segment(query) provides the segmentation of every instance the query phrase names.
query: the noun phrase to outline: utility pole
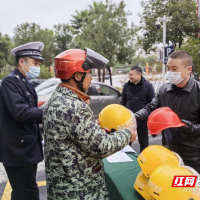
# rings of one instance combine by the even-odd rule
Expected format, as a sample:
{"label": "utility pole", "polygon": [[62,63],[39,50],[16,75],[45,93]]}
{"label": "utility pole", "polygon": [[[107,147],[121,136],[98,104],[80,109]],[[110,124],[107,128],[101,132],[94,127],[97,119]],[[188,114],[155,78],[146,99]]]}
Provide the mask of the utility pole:
{"label": "utility pole", "polygon": [[171,20],[170,17],[166,17],[164,14],[163,18],[157,18],[156,26],[158,30],[160,28],[159,23],[162,22],[163,22],[163,59],[162,74],[162,83],[166,82],[165,81],[165,53],[166,37],[166,22],[167,22]]}

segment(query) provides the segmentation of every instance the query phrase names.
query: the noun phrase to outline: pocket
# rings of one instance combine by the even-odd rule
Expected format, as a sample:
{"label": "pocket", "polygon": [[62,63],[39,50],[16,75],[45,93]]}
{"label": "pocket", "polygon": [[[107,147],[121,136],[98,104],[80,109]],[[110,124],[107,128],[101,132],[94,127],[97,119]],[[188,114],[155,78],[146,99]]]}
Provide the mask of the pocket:
{"label": "pocket", "polygon": [[12,135],[12,136],[9,140],[10,142],[15,143],[22,143],[20,144],[26,143],[30,143],[34,141],[34,139],[32,135],[17,135],[16,134]]}

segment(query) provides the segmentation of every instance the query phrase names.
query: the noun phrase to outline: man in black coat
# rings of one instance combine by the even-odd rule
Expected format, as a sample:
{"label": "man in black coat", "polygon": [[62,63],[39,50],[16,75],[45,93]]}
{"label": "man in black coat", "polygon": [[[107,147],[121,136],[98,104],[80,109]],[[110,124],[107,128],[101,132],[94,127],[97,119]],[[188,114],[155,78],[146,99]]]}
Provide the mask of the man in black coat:
{"label": "man in black coat", "polygon": [[37,164],[43,160],[42,139],[38,124],[42,123],[43,112],[37,107],[37,95],[33,87],[30,82],[30,79],[38,78],[40,71],[40,66],[42,59],[41,52],[44,48],[44,44],[40,42],[32,42],[15,48],[10,52],[16,57],[17,63],[17,68],[3,79],[0,90],[0,162],[2,162],[4,166],[12,188],[11,200],[39,200],[39,192],[36,180]]}
{"label": "man in black coat", "polygon": [[165,84],[160,87],[159,91],[149,105],[134,114],[138,123],[147,121],[149,115],[156,109],[162,107],[169,107],[178,115],[182,122],[187,125],[182,127],[177,128],[173,128],[167,129],[162,132],[162,142],[164,146],[177,153],[182,157],[184,164],[189,166],[193,168],[200,173],[200,82],[196,81],[193,75],[191,75],[192,69],[192,59],[191,55],[187,52],[183,51],[177,51],[170,55],[167,65],[169,73],[168,78],[170,82]]}
{"label": "man in black coat", "polygon": [[[139,66],[135,66],[130,69],[129,75],[129,79],[131,79],[126,83],[122,92],[121,104],[132,111],[134,113],[145,107],[148,103],[150,103],[155,95],[154,90],[154,89],[151,83],[145,79],[142,75],[142,70]],[[138,137],[140,145],[140,152],[144,149],[149,145],[147,123],[145,122],[141,123],[136,124],[138,125],[137,129]]]}

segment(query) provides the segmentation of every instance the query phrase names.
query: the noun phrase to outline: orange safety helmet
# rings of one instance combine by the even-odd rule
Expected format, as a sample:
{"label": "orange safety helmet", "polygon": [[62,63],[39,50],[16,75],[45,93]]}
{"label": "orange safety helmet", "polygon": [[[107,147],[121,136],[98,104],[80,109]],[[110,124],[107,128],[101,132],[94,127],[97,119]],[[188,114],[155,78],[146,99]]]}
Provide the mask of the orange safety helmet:
{"label": "orange safety helmet", "polygon": [[91,69],[100,69],[104,68],[109,61],[104,57],[99,54],[88,48],[85,48],[85,51],[80,49],[70,49],[65,51],[61,53],[55,57],[55,64],[54,68],[55,74],[56,77],[62,79],[66,79],[64,80],[70,79],[75,72],[83,72],[85,73],[90,72]]}
{"label": "orange safety helmet", "polygon": [[165,129],[169,128],[185,126],[187,124],[182,123],[177,114],[168,107],[164,107],[157,109],[151,113],[148,119],[147,124],[149,132],[149,134],[154,135],[160,132]]}

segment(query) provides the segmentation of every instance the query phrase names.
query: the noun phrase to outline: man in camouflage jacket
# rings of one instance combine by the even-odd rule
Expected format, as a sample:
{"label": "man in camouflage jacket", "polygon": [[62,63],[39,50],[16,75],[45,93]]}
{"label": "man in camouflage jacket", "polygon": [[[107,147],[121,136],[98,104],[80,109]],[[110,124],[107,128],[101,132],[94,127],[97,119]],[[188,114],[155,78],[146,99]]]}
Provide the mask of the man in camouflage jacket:
{"label": "man in camouflage jacket", "polygon": [[[65,200],[69,199],[84,200],[107,200],[109,197],[106,185],[103,166],[102,159],[120,150],[130,143],[135,137],[129,129],[125,129],[118,131],[113,134],[108,134],[101,129],[94,119],[92,111],[86,102],[90,98],[82,92],[87,89],[89,84],[87,82],[91,82],[92,78],[91,78],[90,72],[85,72],[85,78],[82,82],[82,85],[77,83],[74,79],[79,80],[78,75],[84,76],[82,72],[77,74],[75,71],[75,76],[65,82],[62,76],[57,73],[57,77],[61,78],[63,83],[60,84],[52,96],[44,112],[43,118],[45,142],[45,152],[46,175],[48,200]],[[67,59],[68,54],[75,53],[67,50],[64,55],[55,57],[58,59]],[[85,60],[86,52],[84,52],[83,63]]]}

